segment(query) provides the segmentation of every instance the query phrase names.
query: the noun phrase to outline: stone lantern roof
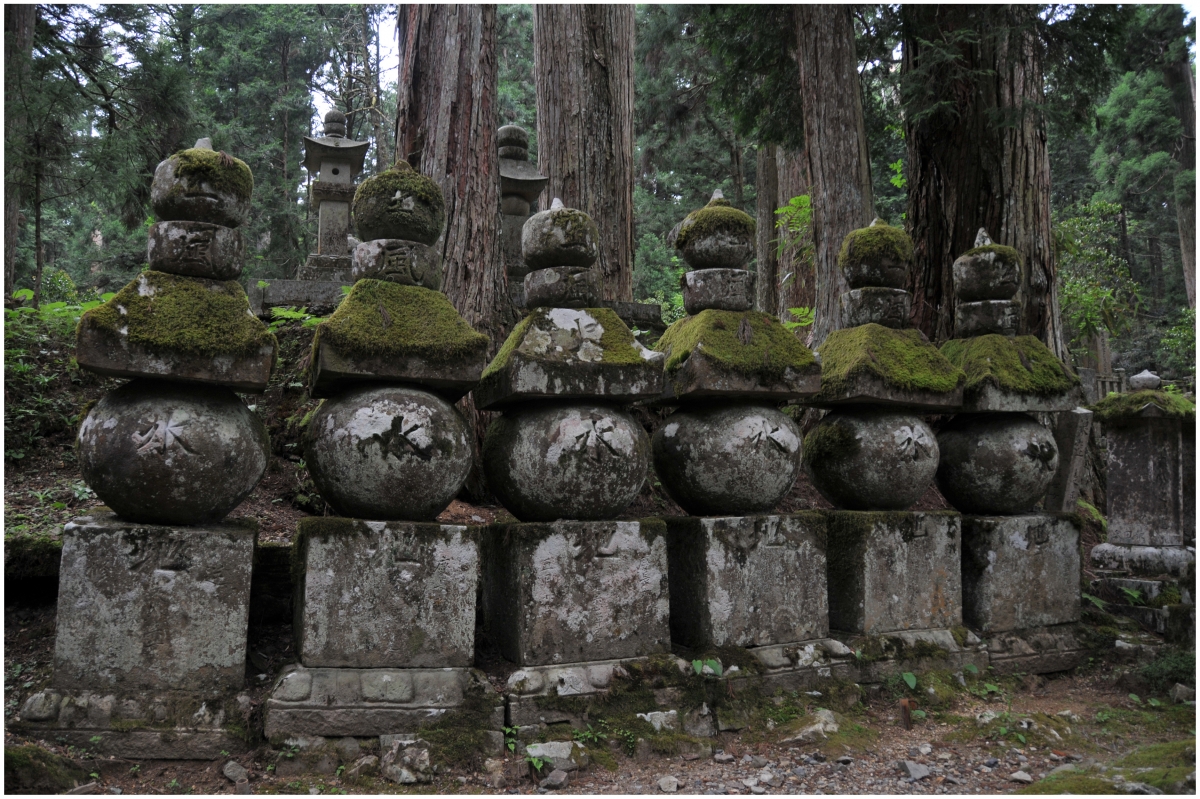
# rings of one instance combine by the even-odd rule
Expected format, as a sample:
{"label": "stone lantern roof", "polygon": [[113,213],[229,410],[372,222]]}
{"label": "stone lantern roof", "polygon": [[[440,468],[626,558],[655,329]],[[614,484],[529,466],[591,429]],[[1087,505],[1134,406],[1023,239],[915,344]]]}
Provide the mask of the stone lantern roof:
{"label": "stone lantern roof", "polygon": [[358,142],[345,138],[345,115],[336,110],[332,110],[325,115],[323,136],[316,138],[304,136],[305,152],[303,164],[310,174],[319,176],[321,180],[341,182],[343,176],[319,175],[323,163],[336,162],[346,163],[350,170],[350,175],[344,177],[344,182],[349,182],[362,171],[365,156],[370,142]]}

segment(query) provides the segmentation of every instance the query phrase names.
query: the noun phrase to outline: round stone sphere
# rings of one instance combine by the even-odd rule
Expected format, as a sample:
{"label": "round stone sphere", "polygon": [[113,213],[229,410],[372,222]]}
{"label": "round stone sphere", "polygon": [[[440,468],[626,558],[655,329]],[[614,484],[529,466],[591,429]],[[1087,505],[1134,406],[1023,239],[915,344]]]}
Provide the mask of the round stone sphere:
{"label": "round stone sphere", "polygon": [[667,418],[652,440],[655,470],[669,496],[691,515],[740,515],[769,512],[791,489],[800,466],[802,432],[791,418],[772,407],[748,404],[679,410]]}
{"label": "round stone sphere", "polygon": [[468,478],[472,457],[472,444],[467,424],[453,406],[435,394],[417,388],[395,385],[357,387],[325,401],[311,419],[305,435],[306,460],[314,482],[322,497],[343,516],[377,520],[432,521],[448,505]]}
{"label": "round stone sphere", "polygon": [[755,246],[755,220],[747,214],[732,207],[728,201],[722,198],[715,198],[706,206],[690,213],[680,225],[675,244],[680,251],[686,263],[694,270],[725,268],[743,268],[753,255]]}
{"label": "round stone sphere", "polygon": [[904,412],[868,409],[845,409],[832,411],[805,437],[802,464],[818,492],[836,507],[848,510],[905,510],[919,499],[935,476],[939,459],[938,443],[932,431],[920,417]]}
{"label": "round stone sphere", "polygon": [[1027,415],[1016,413],[964,414],[955,417],[937,436],[942,459],[936,476],[939,489],[950,504],[961,512],[973,514],[1015,514],[1030,511],[1045,494],[1057,470],[1059,453],[1052,433]]}
{"label": "round stone sphere", "polygon": [[568,266],[589,267],[598,259],[599,230],[596,224],[589,215],[580,210],[564,207],[556,197],[551,209],[534,214],[524,223],[521,236],[522,257],[529,270],[553,267]]}
{"label": "round stone sphere", "polygon": [[445,222],[445,206],[441,188],[431,179],[415,171],[405,161],[399,161],[391,168],[362,182],[355,192],[352,207],[355,229],[360,240],[365,242],[376,239],[402,239],[432,246],[440,235]]}
{"label": "round stone sphere", "polygon": [[228,388],[138,378],[105,395],[88,413],[77,435],[77,452],[83,479],[117,515],[129,521],[154,524],[199,524],[221,520],[250,494],[263,476],[269,457],[269,438],[263,422]]}
{"label": "round stone sphere", "polygon": [[191,148],[172,155],[157,166],[151,188],[151,203],[158,221],[187,221],[204,222],[234,228],[244,223],[248,215],[253,187],[253,176],[248,166],[241,160],[210,149]]}
{"label": "round stone sphere", "polygon": [[490,425],[483,446],[483,466],[488,485],[509,511],[522,521],[595,520],[615,518],[634,500],[646,480],[650,454],[650,438],[634,418],[620,408],[588,403],[543,404],[506,412]]}

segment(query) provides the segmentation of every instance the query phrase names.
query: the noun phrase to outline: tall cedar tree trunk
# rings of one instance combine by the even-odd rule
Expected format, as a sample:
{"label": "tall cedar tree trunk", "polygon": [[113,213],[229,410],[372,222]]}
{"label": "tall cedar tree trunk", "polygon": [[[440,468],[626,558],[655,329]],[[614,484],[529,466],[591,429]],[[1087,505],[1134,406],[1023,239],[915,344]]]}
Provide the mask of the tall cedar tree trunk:
{"label": "tall cedar tree trunk", "polygon": [[840,296],[849,289],[836,262],[841,243],[851,230],[869,225],[875,215],[852,24],[849,6],[797,5],[796,9],[797,29],[797,52],[807,159],[811,184],[817,291],[812,341],[819,346],[830,331],[841,328]]}
{"label": "tall cedar tree trunk", "polygon": [[1177,149],[1177,159],[1185,174],[1185,179],[1178,182],[1175,192],[1175,203],[1181,251],[1181,263],[1189,308],[1196,308],[1196,287],[1195,175],[1196,161],[1195,92],[1193,68],[1186,48],[1181,48],[1182,59],[1164,69],[1164,77],[1174,99],[1177,112],[1183,126],[1183,130]]}
{"label": "tall cedar tree trunk", "polygon": [[536,87],[539,170],[550,179],[539,207],[547,208],[554,197],[591,215],[600,231],[598,268],[602,275],[606,300],[632,300],[634,147],[633,95],[634,5],[534,5],[534,68]]}
{"label": "tall cedar tree trunk", "polygon": [[[496,5],[436,5],[398,6],[398,32],[400,55],[396,155],[441,185],[446,209],[446,226],[439,242],[443,265],[443,290],[461,316],[476,330],[490,337],[489,355],[494,354],[506,336],[500,311],[506,295],[507,282],[499,243],[500,221],[499,170],[496,139],[497,113]],[[478,445],[493,415],[475,410],[470,394],[458,405],[475,428]],[[467,489],[477,500],[487,497],[480,475],[477,446],[475,464]]]}
{"label": "tall cedar tree trunk", "polygon": [[[814,247],[811,228],[798,245],[784,251],[778,262],[778,305],[780,317],[792,321],[786,312],[791,308],[806,307],[811,308],[816,306],[816,273],[813,255]],[[777,191],[777,207],[788,205],[792,198],[810,193],[811,183],[808,172],[808,159],[803,151],[796,152],[779,149],[777,153],[778,186]],[[813,328],[799,331],[807,345],[811,346]]]}
{"label": "tall cedar tree trunk", "polygon": [[[37,6],[32,4],[5,4],[4,9],[5,56],[7,90],[6,95],[12,104],[5,116],[5,145],[15,145],[19,137],[25,135],[24,115],[18,107],[20,91],[14,91],[14,87],[28,88],[27,71],[31,56]],[[4,276],[3,295],[10,296],[15,288],[16,250],[21,201],[20,196],[20,183],[26,177],[21,170],[21,158],[6,158],[4,233]]]}
{"label": "tall cedar tree trunk", "polygon": [[[1038,108],[1043,101],[1043,68],[1040,48],[1026,16],[1037,11],[1015,7],[943,6],[905,5],[902,70],[908,75],[918,70],[924,90],[946,106],[914,120],[915,113],[906,114],[905,128],[909,163],[907,219],[914,244],[913,321],[931,340],[941,342],[953,336],[954,307],[951,264],[974,245],[978,228],[986,228],[994,242],[1014,247],[1024,260],[1017,299],[1023,307],[1019,333],[1039,336],[1060,359],[1068,359],[1058,304],[1051,233],[1050,174],[1045,125]],[[960,70],[951,76],[943,65],[947,47],[955,50]],[[925,42],[937,42],[941,53],[927,47]],[[970,29],[979,35],[963,36]]]}
{"label": "tall cedar tree trunk", "polygon": [[779,314],[778,267],[777,247],[775,240],[775,212],[777,205],[779,178],[776,153],[779,148],[774,144],[761,144],[758,149],[756,169],[757,179],[756,224],[757,228],[756,251],[756,290],[755,309],[771,315]]}

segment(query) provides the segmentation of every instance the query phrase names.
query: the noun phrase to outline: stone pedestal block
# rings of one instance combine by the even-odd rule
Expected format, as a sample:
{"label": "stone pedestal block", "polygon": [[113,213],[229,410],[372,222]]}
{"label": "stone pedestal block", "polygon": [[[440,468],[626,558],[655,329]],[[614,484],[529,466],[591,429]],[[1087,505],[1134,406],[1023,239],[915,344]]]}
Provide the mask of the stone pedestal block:
{"label": "stone pedestal block", "polygon": [[986,300],[975,302],[960,302],[955,309],[955,338],[965,338],[989,334],[999,334],[1013,337],[1018,331],[1020,306],[1016,301],[1006,300]]}
{"label": "stone pedestal block", "polygon": [[442,266],[440,254],[436,248],[417,242],[400,239],[378,239],[360,243],[355,249],[353,255],[353,265],[350,275],[353,281],[366,278],[382,280],[399,284],[419,286],[440,292],[442,281]]}
{"label": "stone pedestal block", "polygon": [[912,296],[907,290],[878,287],[869,287],[858,289],[852,289],[841,296],[840,301],[844,327],[853,327],[873,323],[895,329],[902,329],[910,326],[910,315]]}
{"label": "stone pedestal block", "polygon": [[501,214],[501,251],[509,280],[521,280],[529,272],[529,268],[525,265],[521,249],[521,236],[524,223],[528,219],[528,215]]}
{"label": "stone pedestal block", "polygon": [[367,521],[343,518],[306,518],[300,522],[296,548],[296,634],[299,659],[307,667],[399,668],[416,667],[468,667],[473,663],[476,591],[479,569],[477,534],[473,528],[425,523]]}
{"label": "stone pedestal block", "polygon": [[670,625],[672,642],[695,650],[713,646],[759,647],[827,637],[829,625],[826,585],[825,517],[817,511],[790,515],[694,518],[671,517],[667,519],[670,590]]}
{"label": "stone pedestal block", "polygon": [[717,309],[737,312],[750,310],[754,306],[755,292],[755,274],[743,269],[717,268],[693,270],[684,274],[682,282],[682,292],[685,311],[689,314],[696,314],[707,309]]}
{"label": "stone pedestal block", "polygon": [[1195,424],[1177,418],[1162,416],[1140,416],[1107,425],[1107,480],[1108,544],[1169,547],[1195,542]]}
{"label": "stone pedestal block", "polygon": [[356,280],[351,273],[353,266],[353,259],[351,255],[338,256],[310,253],[305,263],[297,269],[296,280],[303,281],[333,282],[351,284]]}
{"label": "stone pedestal block", "polygon": [[499,645],[503,657],[521,665],[549,665],[634,657],[669,651],[666,524],[659,520],[644,520],[498,525],[485,529],[482,537],[485,619],[490,638]]}
{"label": "stone pedestal block", "polygon": [[597,306],[601,295],[600,273],[590,267],[563,266],[535,270],[526,274],[524,280],[524,297],[526,308],[531,310],[538,307],[579,309]]}
{"label": "stone pedestal block", "polygon": [[974,629],[989,633],[1033,628],[1078,621],[1080,617],[1080,574],[1079,529],[1072,516],[1065,514],[1033,514],[1016,516],[964,516],[962,520],[963,618]]}
{"label": "stone pedestal block", "polygon": [[1093,412],[1081,407],[1077,407],[1072,410],[1055,414],[1054,435],[1059,454],[1059,466],[1051,483],[1043,504],[1044,509],[1051,512],[1073,512],[1077,503],[1086,465],[1087,447],[1093,422]]}
{"label": "stone pedestal block", "polygon": [[837,630],[872,635],[894,631],[948,629],[962,624],[962,603],[960,549],[961,517],[954,512],[881,512],[827,511],[826,516],[830,628]]}
{"label": "stone pedestal block", "polygon": [[172,690],[217,692],[238,690],[244,681],[250,579],[256,528],[251,520],[191,527],[126,523],[110,513],[97,513],[64,526],[53,681],[55,688],[111,690]]}
{"label": "stone pedestal block", "polygon": [[243,265],[243,239],[240,231],[233,228],[202,222],[176,221],[154,223],[149,229],[147,257],[151,269],[167,273],[218,280],[231,280],[240,276]]}

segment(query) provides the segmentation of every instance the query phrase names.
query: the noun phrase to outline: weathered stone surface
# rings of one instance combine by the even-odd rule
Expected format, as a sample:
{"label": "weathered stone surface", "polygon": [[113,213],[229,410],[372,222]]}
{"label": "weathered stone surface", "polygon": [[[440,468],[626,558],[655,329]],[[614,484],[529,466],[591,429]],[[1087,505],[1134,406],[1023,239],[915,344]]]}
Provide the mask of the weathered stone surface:
{"label": "weathered stone surface", "polygon": [[1016,516],[964,516],[962,520],[963,618],[968,626],[987,633],[1038,627],[1077,621],[1080,617],[1080,576],[1079,529],[1073,517],[1067,514],[1037,514]]}
{"label": "weathered stone surface", "polygon": [[349,287],[353,282],[347,276],[326,280],[315,280],[310,272],[305,279],[264,281],[266,286],[251,285],[247,290],[251,311],[258,316],[269,316],[271,307],[305,307],[311,314],[324,315],[333,311],[345,299],[344,287]]}
{"label": "weathered stone surface", "polygon": [[277,341],[264,325],[251,314],[244,289],[235,281],[216,281],[145,270],[106,303],[83,313],[76,331],[76,359],[80,366],[102,375],[127,378],[147,377],[223,386],[243,392],[264,392],[277,354]]}
{"label": "weathered stone surface", "polygon": [[912,296],[909,292],[902,289],[875,287],[868,287],[859,289],[853,289],[841,295],[840,301],[844,327],[853,327],[873,323],[895,329],[903,329],[911,326],[910,315]]}
{"label": "weathered stone surface", "polygon": [[1102,543],[1092,548],[1090,555],[1093,565],[1103,569],[1128,571],[1137,574],[1161,575],[1165,574],[1185,579],[1194,578],[1195,551],[1193,546],[1179,547],[1124,545],[1109,543]]}
{"label": "weathered stone surface", "polygon": [[660,521],[559,522],[548,524],[495,525],[483,532],[485,623],[491,639],[497,643],[504,657],[521,665],[543,665],[633,657],[669,650],[666,526]]}
{"label": "weathered stone surface", "polygon": [[499,148],[511,147],[528,151],[529,139],[528,132],[522,127],[515,125],[504,125],[497,130],[496,143]]}
{"label": "weathered stone surface", "polygon": [[305,263],[298,268],[296,278],[300,281],[334,282],[349,285],[354,282],[351,272],[353,265],[353,255],[336,256],[316,254],[309,254]]}
{"label": "weathered stone surface", "polygon": [[655,471],[668,494],[686,511],[694,515],[727,515],[769,512],[790,490],[799,469],[801,452],[801,431],[792,418],[766,405],[727,404],[718,406],[688,408],[672,414],[655,435],[652,443]]}
{"label": "weathered stone surface", "polygon": [[662,354],[645,349],[615,312],[607,308],[570,309],[566,308],[539,308],[528,315],[513,331],[495,358],[484,371],[474,395],[477,407],[491,411],[532,399],[554,398],[564,400],[598,399],[608,402],[626,403],[658,396],[663,387]]}
{"label": "weathered stone surface", "polygon": [[356,247],[353,254],[352,280],[371,278],[406,285],[420,286],[436,291],[441,290],[442,276],[442,265],[439,251],[429,245],[398,239],[378,239],[363,242]]}
{"label": "weathered stone surface", "polygon": [[825,518],[816,511],[784,516],[746,516],[702,519],[673,517],[667,519],[670,590],[670,625],[672,642],[694,649],[716,646],[758,647],[822,638],[828,635],[828,609],[826,591]]}
{"label": "weathered stone surface", "polygon": [[601,282],[599,273],[591,267],[563,266],[538,269],[527,273],[524,278],[525,307],[531,310],[539,307],[583,309],[596,306],[600,300]]}
{"label": "weathered stone surface", "polygon": [[711,268],[694,270],[684,273],[682,281],[682,292],[685,311],[689,314],[696,314],[709,308],[732,311],[746,311],[753,307],[755,295],[755,274],[741,268]]}
{"label": "weathered stone surface", "polygon": [[869,635],[902,630],[948,629],[962,624],[962,593],[960,554],[960,515],[952,512],[874,512],[826,511],[829,602],[829,622],[832,629]]}
{"label": "weathered stone surface", "polygon": [[853,510],[904,510],[918,500],[936,473],[939,457],[938,443],[932,431],[921,417],[896,411],[873,409],[838,409],[825,416],[805,439],[802,464],[820,494],[837,507]]}
{"label": "weathered stone surface", "polygon": [[1058,448],[1052,433],[1025,414],[963,414],[957,416],[938,433],[937,440],[940,453],[937,475],[939,489],[952,506],[964,513],[991,515],[1023,513],[1031,510],[1045,494],[1059,466]]}
{"label": "weathered stone surface", "polygon": [[433,772],[428,743],[419,739],[396,736],[391,745],[383,749],[383,753],[380,763],[380,773],[390,781],[401,784],[428,783],[432,781]]}
{"label": "weathered stone surface", "polygon": [[573,771],[588,765],[589,759],[587,752],[580,744],[572,741],[550,741],[539,743],[531,743],[526,748],[527,755],[541,759],[551,765],[554,770]]}
{"label": "weathered stone surface", "polygon": [[530,271],[524,262],[521,250],[521,236],[524,223],[529,215],[501,214],[500,247],[508,279],[520,283],[525,275]]}
{"label": "weathered stone surface", "polygon": [[1147,389],[1152,390],[1160,388],[1162,382],[1159,376],[1148,370],[1143,371],[1129,378],[1128,384],[1131,391],[1145,390]]}
{"label": "weathered stone surface", "polygon": [[[525,158],[518,157],[519,153],[515,150],[509,150],[508,155],[502,152],[499,157],[500,191],[502,197],[509,196],[521,197],[527,204],[536,201],[549,181],[547,177],[540,174],[536,164],[530,162]],[[527,209],[523,215],[523,217],[528,215]]]}
{"label": "weathered stone surface", "polygon": [[524,223],[521,236],[523,258],[529,270],[560,266],[591,267],[598,257],[599,232],[595,222],[583,211],[566,207],[556,198],[550,209],[533,215]]}
{"label": "weathered stone surface", "polygon": [[516,517],[525,521],[550,521],[556,519],[604,519],[618,516],[638,494],[647,476],[650,453],[649,437],[639,423],[626,412],[610,406],[574,403],[562,405],[530,405],[524,410],[510,410],[492,422],[483,444],[483,469],[490,488]]}
{"label": "weathered stone surface", "polygon": [[38,734],[61,744],[99,756],[121,758],[133,761],[156,760],[194,760],[211,761],[224,757],[223,753],[240,753],[248,750],[244,740],[227,731],[200,731],[172,729],[163,730],[145,729],[115,731],[95,729],[60,729],[46,728],[37,730]]}
{"label": "weathered stone surface", "polygon": [[531,208],[531,203],[519,195],[511,194],[501,196],[501,213],[504,215],[510,215],[524,218],[528,216]]}
{"label": "weathered stone surface", "polygon": [[269,439],[262,421],[229,389],[136,379],[107,394],[87,413],[77,435],[77,451],[81,475],[99,498],[126,520],[158,524],[200,524],[219,520],[239,505],[261,480],[269,458]]}
{"label": "weathered stone surface", "polygon": [[[445,713],[462,705],[466,697],[475,692],[494,697],[497,705],[502,705],[502,699],[487,683],[482,673],[466,668],[442,668],[368,669],[295,667],[280,677],[270,697],[265,703],[264,721],[265,735],[272,739],[283,736],[366,737],[412,733],[439,721]],[[503,723],[503,711],[501,707],[490,723],[498,730]],[[307,692],[284,690],[290,683],[308,687]]]}
{"label": "weathered stone surface", "polygon": [[67,524],[64,529],[54,661],[54,686],[65,689],[166,689],[219,692],[241,688],[244,678],[251,568],[256,526],[246,522],[183,527],[126,523],[110,513],[98,513]]}
{"label": "weathered stone surface", "polygon": [[472,445],[467,425],[454,407],[438,396],[415,388],[383,385],[353,388],[329,399],[314,413],[305,434],[306,460],[314,482],[324,498],[343,515],[363,518],[419,521],[431,520],[443,511],[464,484],[470,470]]}
{"label": "weathered stone surface", "polygon": [[176,221],[172,222],[158,222],[150,226],[148,238],[147,257],[151,269],[167,273],[220,280],[236,279],[242,272],[244,255],[242,234],[233,228],[203,222]]}
{"label": "weathered stone surface", "polygon": [[[477,535],[472,528],[447,525],[367,521],[339,518],[302,518],[295,547],[298,569],[296,630],[298,655],[307,667],[397,668],[402,667],[468,667],[474,658],[475,589],[479,573]],[[362,688],[367,699],[384,699],[403,689],[363,673]]]}
{"label": "weathered stone surface", "polygon": [[1017,302],[1009,300],[985,300],[976,302],[959,302],[955,308],[955,338],[965,338],[989,334],[997,334],[1012,336],[1017,335],[1021,308]]}
{"label": "weathered stone surface", "polygon": [[1047,491],[1043,506],[1047,512],[1074,512],[1079,494],[1080,484],[1084,477],[1087,449],[1093,422],[1093,412],[1081,407],[1077,407],[1072,410],[1056,414],[1053,432],[1059,455],[1059,465]]}
{"label": "weathered stone surface", "polygon": [[1095,651],[1079,633],[1078,624],[1062,624],[1048,627],[989,633],[987,643],[990,672],[1001,675],[1014,674],[1038,674],[1062,672],[1085,664]]}
{"label": "weathered stone surface", "polygon": [[445,221],[444,201],[441,189],[432,179],[415,171],[405,161],[398,161],[394,166],[377,175],[362,181],[355,193],[352,210],[357,237],[364,242],[379,239],[401,239],[431,245],[440,237]]}
{"label": "weathered stone surface", "polygon": [[253,178],[247,165],[240,160],[214,151],[208,146],[188,149],[175,154],[158,164],[151,186],[151,201],[156,217],[161,221],[189,221],[204,222],[235,228],[244,223],[248,214],[253,186]]}
{"label": "weathered stone surface", "polygon": [[1150,406],[1145,415],[1106,425],[1107,447],[1107,491],[1108,543],[1147,546],[1181,546],[1195,541],[1195,423],[1157,414],[1156,406]]}
{"label": "weathered stone surface", "polygon": [[998,257],[992,250],[978,254],[961,256],[952,264],[952,272],[955,295],[959,303],[967,303],[990,300],[1010,300],[1016,295],[1020,280],[1020,266],[1017,262]]}
{"label": "weathered stone surface", "polygon": [[782,401],[809,398],[820,388],[820,374],[788,367],[778,379],[770,379],[760,375],[747,375],[736,372],[701,352],[692,355],[676,372],[665,381],[661,401],[665,403],[709,399],[742,399],[763,402]]}
{"label": "weathered stone surface", "polygon": [[877,218],[867,227],[851,231],[843,241],[838,257],[838,263],[851,289],[878,287],[901,289],[905,287],[912,264],[913,249],[910,237],[900,228],[890,226]]}
{"label": "weathered stone surface", "polygon": [[755,221],[743,211],[733,208],[718,189],[706,206],[689,213],[679,226],[674,245],[681,253],[686,263],[694,270],[721,268],[742,268],[754,254],[755,238]]}

